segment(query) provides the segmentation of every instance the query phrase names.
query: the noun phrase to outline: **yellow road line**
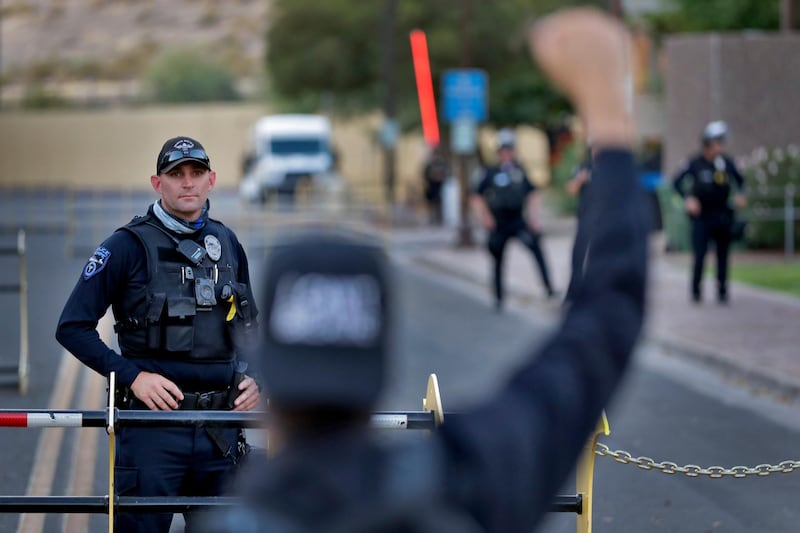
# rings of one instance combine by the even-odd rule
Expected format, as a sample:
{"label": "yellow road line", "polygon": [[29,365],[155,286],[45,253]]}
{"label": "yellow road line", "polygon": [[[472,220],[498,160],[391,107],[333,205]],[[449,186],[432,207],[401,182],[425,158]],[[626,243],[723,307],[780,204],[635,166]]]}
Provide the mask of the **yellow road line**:
{"label": "yellow road line", "polygon": [[[103,431],[96,428],[83,428],[79,430],[77,444],[73,451],[71,463],[71,478],[67,491],[67,495],[74,496],[92,495],[99,439]],[[84,366],[85,384],[81,397],[80,410],[91,410],[103,408],[104,402],[105,380],[102,376]],[[70,532],[89,531],[89,514],[64,514],[64,526],[63,531]]]}
{"label": "yellow road line", "polygon": [[[64,432],[64,428],[44,428],[41,432],[34,461],[33,469],[25,495],[34,496],[50,495]],[[61,355],[61,360],[54,388],[49,404],[49,409],[68,409],[73,395],[80,366],[80,362],[65,349]],[[16,533],[40,533],[44,527],[45,514],[21,514]]]}
{"label": "yellow road line", "polygon": [[[77,444],[73,451],[70,468],[70,481],[68,485],[67,494],[73,496],[92,495],[95,471],[98,460],[97,453],[100,437],[103,432],[93,428],[84,428],[79,431]],[[84,366],[85,381],[80,401],[79,409],[84,410],[101,409],[105,404],[105,389],[106,381],[102,376]],[[80,532],[89,530],[89,514],[64,514],[64,526],[62,530],[66,532]],[[113,329],[113,317],[112,313],[107,313],[98,323],[98,331],[102,340],[108,345],[110,343]]]}

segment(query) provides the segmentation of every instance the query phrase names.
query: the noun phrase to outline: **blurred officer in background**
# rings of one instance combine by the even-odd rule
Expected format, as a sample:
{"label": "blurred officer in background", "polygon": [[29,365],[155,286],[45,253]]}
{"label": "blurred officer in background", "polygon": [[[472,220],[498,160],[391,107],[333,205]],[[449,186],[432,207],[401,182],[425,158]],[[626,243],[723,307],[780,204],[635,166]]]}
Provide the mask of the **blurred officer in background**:
{"label": "blurred officer in background", "polygon": [[527,362],[493,398],[458,417],[449,418],[428,438],[390,445],[378,441],[367,425],[385,379],[391,335],[391,281],[383,251],[371,244],[334,236],[312,235],[280,242],[269,255],[265,282],[262,359],[270,404],[270,437],[281,442],[275,456],[259,466],[249,465],[238,488],[244,506],[209,518],[207,531],[245,533],[258,532],[529,532],[537,525],[564,481],[628,363],[643,324],[647,249],[645,215],[638,194],[633,156],[633,119],[627,114],[623,84],[628,37],[620,23],[594,9],[575,9],[558,14],[540,23],[532,36],[532,48],[543,70],[569,95],[591,130],[596,150],[591,209],[602,213],[592,231],[593,259],[588,265],[587,282],[579,288],[556,333],[539,348],[531,347]]}
{"label": "blurred officer in background", "polygon": [[556,295],[551,283],[545,256],[540,245],[541,235],[538,218],[539,202],[535,186],[529,180],[524,169],[515,158],[515,139],[512,130],[504,129],[497,133],[497,142],[498,164],[486,167],[484,175],[472,196],[472,205],[482,225],[488,232],[487,247],[494,261],[494,279],[495,305],[498,310],[502,309],[504,297],[503,276],[503,261],[507,242],[513,237],[518,238],[531,252],[536,260],[547,297],[550,298]]}
{"label": "blurred officer in background", "polygon": [[674,179],[674,189],[684,200],[685,208],[690,220],[691,240],[693,252],[693,269],[691,281],[691,300],[698,304],[702,299],[701,285],[705,257],[710,241],[714,241],[717,259],[717,291],[718,301],[724,304],[728,302],[728,266],[730,245],[735,222],[734,211],[729,199],[733,183],[737,191],[734,200],[735,207],[742,208],[747,204],[744,194],[744,180],[733,161],[723,153],[725,140],[728,134],[728,127],[724,121],[713,121],[706,126],[702,135],[702,151],[677,173]]}
{"label": "blurred officer in background", "polygon": [[[200,142],[186,136],[166,140],[158,155],[151,185],[161,198],[146,211],[106,239],[91,256],[64,308],[57,329],[56,339],[82,362],[105,377],[116,371],[119,408],[161,410],[253,409],[259,403],[259,389],[253,379],[245,376],[239,356],[255,333],[256,310],[251,293],[247,257],[233,231],[210,217],[208,196],[217,179],[207,154]],[[208,427],[120,428],[117,434],[119,445],[115,468],[115,485],[119,496],[217,496],[246,447],[242,432],[230,428]],[[172,513],[162,514],[117,514],[116,532],[168,532]],[[95,327],[111,305],[121,356],[102,342]],[[196,526],[192,514],[185,516],[188,530]]]}
{"label": "blurred officer in background", "polygon": [[449,164],[441,147],[437,146],[432,149],[423,169],[424,195],[428,206],[430,223],[433,225],[441,225],[443,222],[442,203],[442,192],[443,186],[450,173]]}

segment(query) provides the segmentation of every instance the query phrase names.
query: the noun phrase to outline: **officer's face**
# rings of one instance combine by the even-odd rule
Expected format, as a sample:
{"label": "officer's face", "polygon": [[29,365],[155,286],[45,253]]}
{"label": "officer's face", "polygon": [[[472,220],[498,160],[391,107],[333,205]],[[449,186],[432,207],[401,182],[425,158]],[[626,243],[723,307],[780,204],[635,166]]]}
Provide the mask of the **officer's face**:
{"label": "officer's face", "polygon": [[151,176],[151,184],[154,190],[161,196],[163,209],[178,217],[188,220],[196,220],[200,215],[208,197],[209,192],[213,189],[216,179],[216,173],[192,162],[186,162],[170,170],[169,172]]}
{"label": "officer's face", "polygon": [[514,151],[512,147],[505,146],[498,149],[498,157],[501,163],[506,163],[513,161]]}
{"label": "officer's face", "polygon": [[705,149],[706,155],[709,159],[713,159],[722,154],[724,150],[724,141],[721,139],[715,139],[707,142]]}

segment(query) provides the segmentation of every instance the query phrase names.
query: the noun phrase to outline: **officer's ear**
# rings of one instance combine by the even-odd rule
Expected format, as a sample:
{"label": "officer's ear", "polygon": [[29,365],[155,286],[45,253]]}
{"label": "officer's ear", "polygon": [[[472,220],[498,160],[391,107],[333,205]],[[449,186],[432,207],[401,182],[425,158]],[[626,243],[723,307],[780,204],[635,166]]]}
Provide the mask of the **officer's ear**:
{"label": "officer's ear", "polygon": [[212,170],[211,170],[209,174],[209,180],[210,184],[209,191],[213,189],[215,185],[216,179],[216,172]]}
{"label": "officer's ear", "polygon": [[156,193],[160,194],[161,182],[160,176],[156,175],[151,175],[150,182],[151,180],[151,185],[153,189]]}

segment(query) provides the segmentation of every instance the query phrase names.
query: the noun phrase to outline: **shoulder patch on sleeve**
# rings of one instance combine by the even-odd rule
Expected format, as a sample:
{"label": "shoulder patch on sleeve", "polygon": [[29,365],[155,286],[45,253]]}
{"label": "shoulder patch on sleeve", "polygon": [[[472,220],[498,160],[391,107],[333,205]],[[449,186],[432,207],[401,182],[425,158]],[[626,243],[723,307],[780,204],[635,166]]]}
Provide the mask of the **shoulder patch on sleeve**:
{"label": "shoulder patch on sleeve", "polygon": [[95,251],[89,259],[83,270],[82,276],[84,280],[88,280],[104,269],[109,260],[111,253],[107,248],[100,246]]}

